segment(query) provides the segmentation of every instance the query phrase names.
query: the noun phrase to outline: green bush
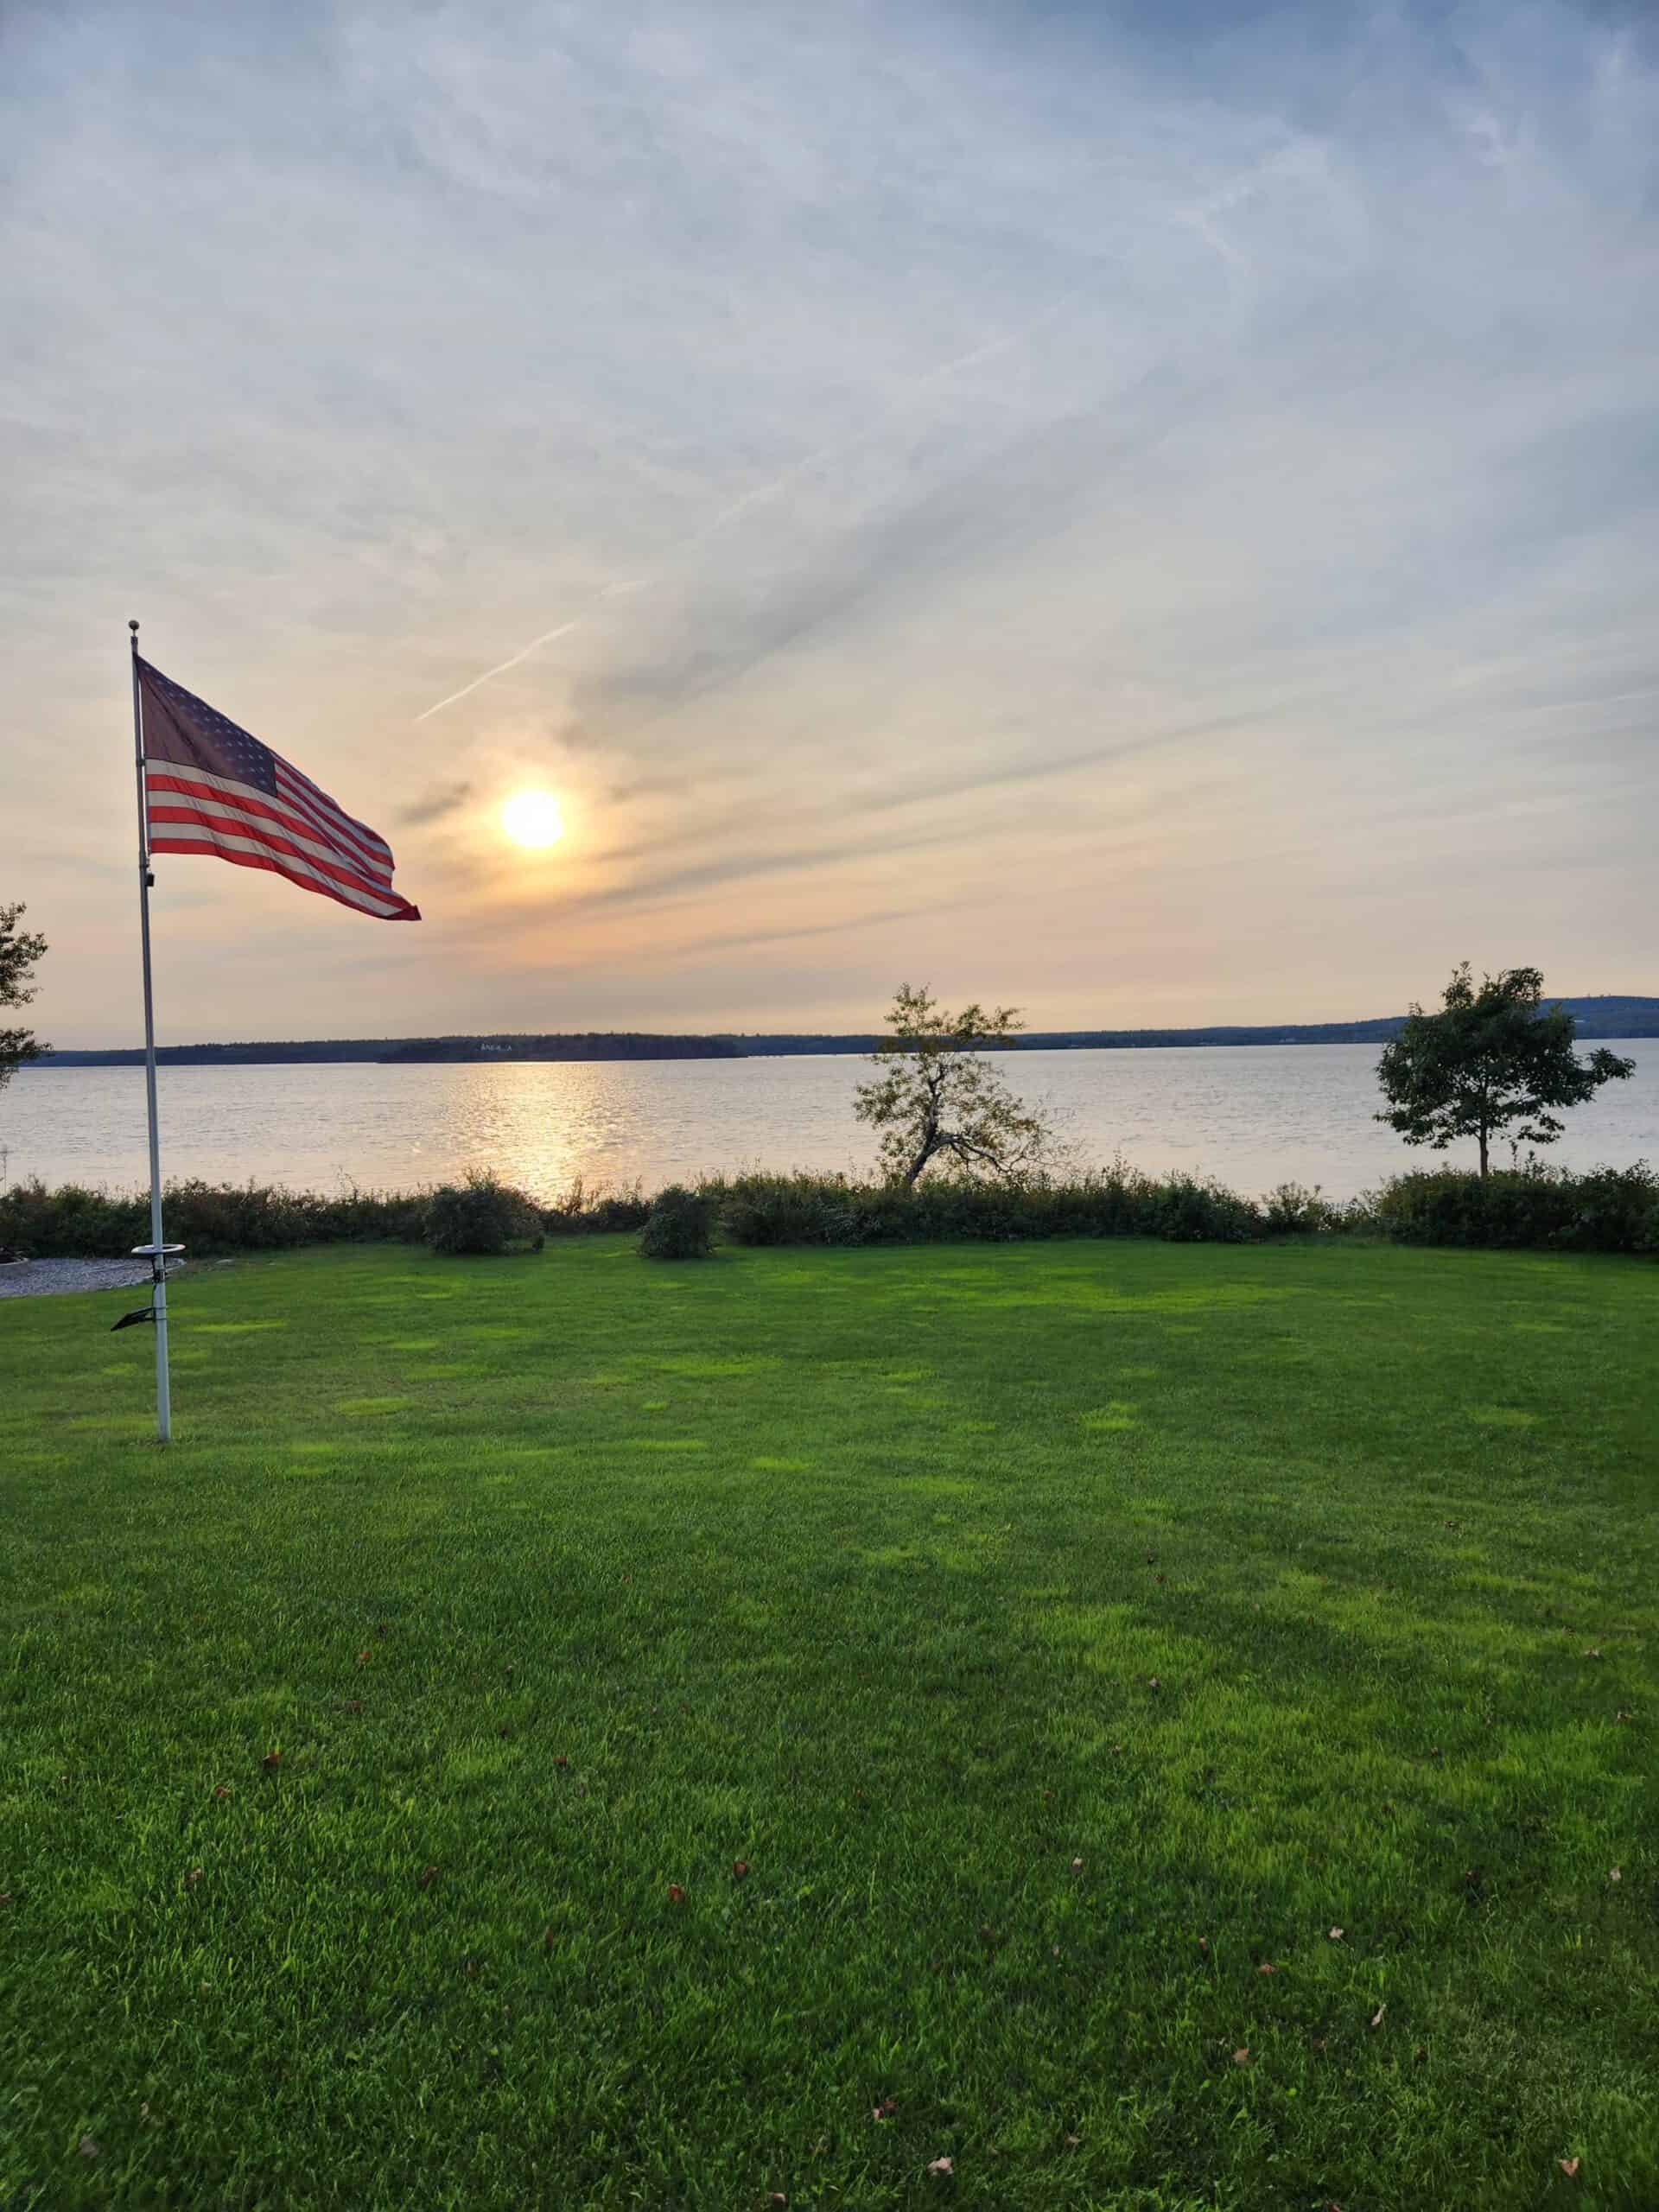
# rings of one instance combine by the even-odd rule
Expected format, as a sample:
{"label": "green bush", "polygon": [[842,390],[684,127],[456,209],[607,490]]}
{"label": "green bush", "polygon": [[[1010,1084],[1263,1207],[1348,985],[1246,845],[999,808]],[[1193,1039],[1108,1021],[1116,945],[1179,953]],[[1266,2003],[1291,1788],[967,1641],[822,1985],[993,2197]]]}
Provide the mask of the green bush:
{"label": "green bush", "polygon": [[1659,1253],[1659,1179],[1644,1162],[1624,1169],[1601,1168],[1579,1175],[1535,1163],[1517,1170],[1494,1172],[1484,1179],[1473,1173],[1447,1170],[1412,1173],[1394,1179],[1368,1201],[1373,1220],[1382,1234],[1399,1243],[1505,1249],[1556,1249],[1635,1253]]}
{"label": "green bush", "polygon": [[617,1233],[642,1228],[651,1212],[651,1203],[643,1197],[638,1182],[614,1192],[601,1187],[590,1194],[579,1175],[563,1196],[541,1214],[549,1235]]}
{"label": "green bush", "polygon": [[1318,1185],[1309,1187],[1293,1181],[1278,1185],[1261,1202],[1265,1233],[1271,1236],[1338,1233],[1352,1225],[1350,1211],[1325,1198]]}
{"label": "green bush", "polygon": [[[396,1239],[419,1241],[423,1201],[416,1197],[351,1191],[334,1197],[258,1186],[213,1185],[194,1179],[166,1186],[163,1201],[166,1235],[198,1256],[338,1242]],[[112,1193],[72,1185],[52,1189],[33,1180],[0,1192],[0,1241],[31,1256],[121,1257],[149,1237],[149,1198],[146,1192]]]}
{"label": "green bush", "polygon": [[451,1255],[493,1255],[516,1250],[541,1251],[544,1243],[543,1215],[523,1192],[486,1172],[469,1173],[462,1185],[443,1185],[433,1192],[427,1206],[424,1224],[425,1241],[437,1252]]}
{"label": "green bush", "polygon": [[914,1187],[855,1184],[841,1176],[744,1176],[716,1185],[722,1226],[733,1243],[749,1246],[913,1244],[947,1241],[1014,1242],[1055,1237],[1154,1236],[1170,1241],[1246,1242],[1268,1232],[1262,1209],[1214,1183],[1186,1176],[1148,1177],[1119,1161],[1103,1173],[1062,1182],[1038,1179],[1014,1185],[930,1177]]}
{"label": "green bush", "polygon": [[639,1250],[646,1257],[660,1260],[701,1259],[708,1256],[712,1248],[716,1205],[709,1194],[671,1185],[659,1192],[651,1207],[639,1238]]}

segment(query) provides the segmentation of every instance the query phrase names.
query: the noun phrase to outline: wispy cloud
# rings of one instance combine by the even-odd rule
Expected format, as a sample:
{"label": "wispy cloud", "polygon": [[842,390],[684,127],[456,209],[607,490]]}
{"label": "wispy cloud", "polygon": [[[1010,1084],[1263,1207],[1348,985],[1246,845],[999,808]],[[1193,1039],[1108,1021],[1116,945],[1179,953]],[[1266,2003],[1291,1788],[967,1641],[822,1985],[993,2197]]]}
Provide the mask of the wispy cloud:
{"label": "wispy cloud", "polygon": [[[130,791],[121,775],[125,616],[142,614],[150,654],[397,836],[401,874],[429,920],[365,940],[284,888],[182,861],[157,887],[173,1033],[227,1033],[251,1018],[223,944],[276,933],[315,957],[273,963],[257,1020],[289,1033],[645,1020],[688,1027],[868,1021],[887,963],[1029,1005],[1040,1021],[1370,1011],[1432,988],[1449,955],[1539,959],[1560,988],[1659,988],[1633,931],[1659,816],[1652,600],[1659,581],[1659,210],[1652,194],[1659,51],[1651,10],[1559,0],[1090,10],[642,0],[630,7],[406,11],[372,0],[207,14],[181,0],[10,11],[0,78],[4,198],[0,620],[16,725],[0,754],[1,865],[54,938],[41,1016],[61,1043],[125,1032],[130,993],[103,954],[127,918]],[[497,800],[528,780],[565,795],[571,835],[550,860],[515,858],[493,836]]]}
{"label": "wispy cloud", "polygon": [[423,827],[446,821],[466,806],[473,796],[474,785],[468,779],[438,786],[397,809],[396,820],[406,827]]}

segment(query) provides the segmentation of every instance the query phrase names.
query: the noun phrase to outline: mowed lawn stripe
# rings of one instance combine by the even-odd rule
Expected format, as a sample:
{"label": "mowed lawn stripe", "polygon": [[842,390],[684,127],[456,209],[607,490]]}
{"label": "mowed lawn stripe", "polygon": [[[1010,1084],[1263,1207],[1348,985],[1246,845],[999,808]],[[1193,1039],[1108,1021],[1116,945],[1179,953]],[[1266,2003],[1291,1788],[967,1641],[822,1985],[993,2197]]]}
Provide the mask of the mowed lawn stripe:
{"label": "mowed lawn stripe", "polygon": [[1305,1244],[1244,1249],[1117,1243],[851,1253],[734,1253],[671,1269],[599,1240],[510,1262],[442,1262],[395,1249],[335,1249],[186,1273],[175,1291],[178,1442],[164,1455],[146,1439],[149,1344],[104,1333],[126,1294],[12,1303],[0,1318],[0,2203],[280,2206],[792,2206],[1497,2207],[1659,2202],[1654,1527],[1659,1272],[1635,1262]]}

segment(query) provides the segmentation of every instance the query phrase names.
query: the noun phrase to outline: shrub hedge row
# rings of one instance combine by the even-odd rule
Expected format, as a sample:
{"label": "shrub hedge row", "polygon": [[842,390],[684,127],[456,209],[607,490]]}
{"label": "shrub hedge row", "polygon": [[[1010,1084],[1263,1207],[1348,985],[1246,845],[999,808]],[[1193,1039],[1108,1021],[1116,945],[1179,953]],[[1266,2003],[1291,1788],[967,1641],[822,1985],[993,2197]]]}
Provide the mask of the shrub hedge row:
{"label": "shrub hedge row", "polygon": [[[1659,1254],[1659,1178],[1645,1165],[1576,1174],[1537,1165],[1480,1178],[1452,1170],[1402,1174],[1364,1198],[1338,1207],[1315,1191],[1288,1184],[1258,1202],[1192,1175],[1148,1176],[1120,1163],[1096,1174],[1016,1187],[932,1179],[909,1192],[836,1176],[755,1174],[707,1182],[696,1194],[676,1194],[669,1209],[677,1225],[706,1217],[734,1244],[849,1246],[1121,1236],[1240,1243],[1286,1236],[1371,1235],[1405,1243]],[[184,1181],[168,1189],[166,1232],[197,1256],[349,1241],[431,1241],[446,1249],[505,1249],[547,1236],[642,1230],[653,1209],[638,1192],[589,1194],[578,1185],[555,1205],[543,1207],[487,1177],[433,1192],[321,1194]],[[148,1204],[143,1196],[26,1182],[0,1194],[0,1244],[35,1256],[124,1255],[149,1236]],[[683,1231],[661,1213],[663,1193],[653,1243],[673,1242]]]}
{"label": "shrub hedge row", "polygon": [[1451,1172],[1408,1173],[1394,1179],[1366,1201],[1368,1224],[1393,1242],[1510,1249],[1550,1249],[1659,1255],[1659,1178],[1645,1162],[1621,1169],[1605,1167],[1579,1174],[1540,1166],[1491,1174],[1484,1182],[1477,1175]]}
{"label": "shrub hedge row", "polygon": [[[552,1207],[539,1208],[486,1176],[462,1185],[410,1193],[350,1191],[334,1196],[257,1185],[212,1185],[196,1179],[168,1185],[164,1201],[166,1236],[198,1257],[346,1242],[397,1241],[419,1243],[464,1214],[469,1194],[482,1187],[531,1207],[539,1231],[550,1236],[614,1232],[642,1225],[650,1206],[637,1192],[587,1192],[579,1183]],[[0,1248],[11,1247],[29,1256],[123,1256],[149,1237],[148,1195],[109,1192],[72,1185],[48,1189],[38,1181],[19,1184],[0,1193]],[[512,1204],[499,1210],[486,1199],[483,1211],[512,1215]],[[534,1233],[516,1217],[527,1241]]]}

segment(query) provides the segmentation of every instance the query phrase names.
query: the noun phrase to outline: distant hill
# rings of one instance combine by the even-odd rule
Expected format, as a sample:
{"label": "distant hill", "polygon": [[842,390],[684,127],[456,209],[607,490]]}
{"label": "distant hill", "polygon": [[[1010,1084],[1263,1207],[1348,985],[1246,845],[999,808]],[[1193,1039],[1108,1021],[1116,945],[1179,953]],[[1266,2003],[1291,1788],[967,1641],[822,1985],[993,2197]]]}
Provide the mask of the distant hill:
{"label": "distant hill", "polygon": [[[417,1064],[713,1058],[868,1052],[878,1040],[878,1033],[808,1033],[722,1034],[626,1033],[463,1034],[426,1038],[214,1043],[160,1047],[156,1058],[162,1066],[349,1063]],[[1343,1023],[1259,1025],[1121,1030],[1088,1029],[1027,1033],[1005,1050],[1108,1050],[1301,1045],[1382,1044],[1398,1033],[1406,1017],[1398,1015]],[[1567,998],[1560,1002],[1573,1013],[1581,1039],[1659,1037],[1659,997],[1604,995]],[[107,1066],[140,1064],[142,1050],[124,1049],[50,1052],[34,1066]]]}

